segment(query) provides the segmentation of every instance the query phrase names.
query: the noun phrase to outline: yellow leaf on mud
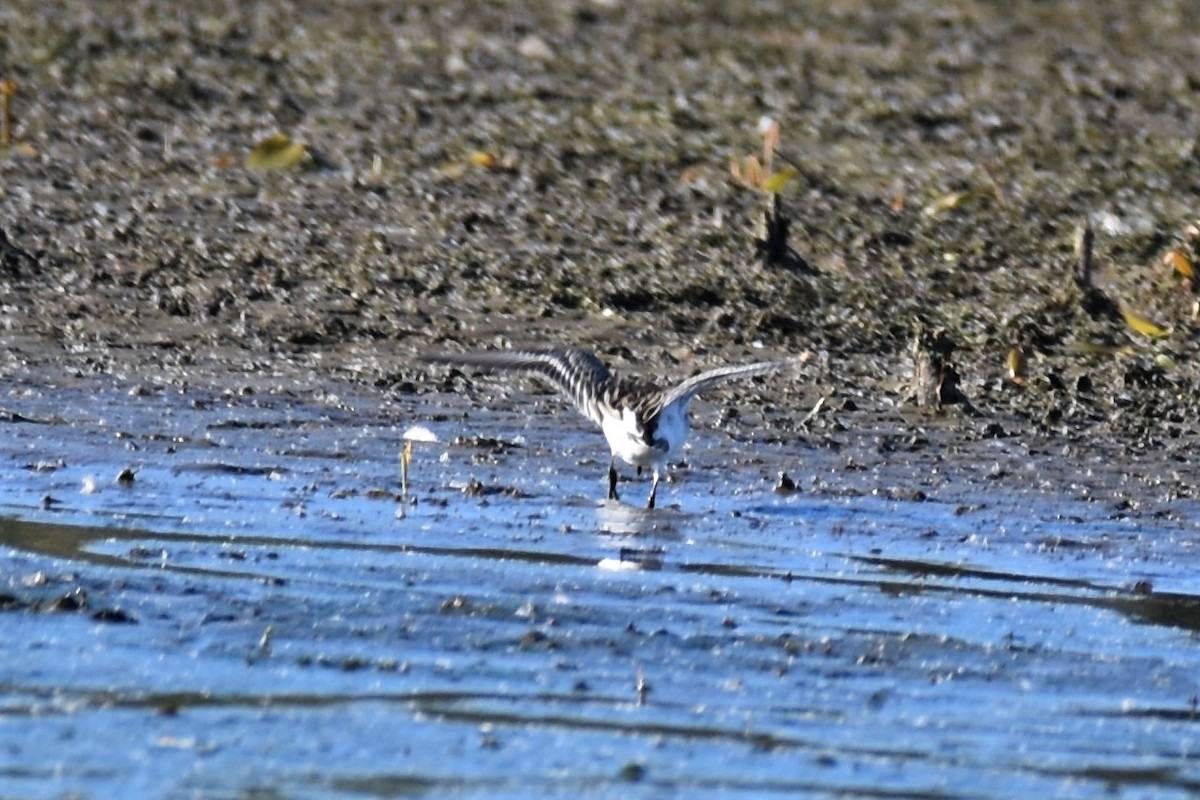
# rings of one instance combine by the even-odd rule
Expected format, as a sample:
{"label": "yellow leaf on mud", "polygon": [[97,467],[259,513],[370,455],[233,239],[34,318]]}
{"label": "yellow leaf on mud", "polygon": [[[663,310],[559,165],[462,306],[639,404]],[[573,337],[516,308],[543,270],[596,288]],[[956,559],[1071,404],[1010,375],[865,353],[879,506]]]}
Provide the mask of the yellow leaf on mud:
{"label": "yellow leaf on mud", "polygon": [[284,133],[280,132],[272,135],[256,144],[246,159],[246,166],[252,169],[270,171],[293,169],[306,163],[311,159],[305,145],[293,141]]}
{"label": "yellow leaf on mud", "polygon": [[1007,357],[1007,364],[1009,375],[1011,382],[1019,386],[1025,385],[1026,379],[1026,362],[1024,354],[1021,348],[1017,346],[1013,346],[1010,350]]}
{"label": "yellow leaf on mud", "polygon": [[775,173],[763,181],[762,188],[767,192],[771,194],[777,194],[783,189],[786,184],[798,174],[798,170],[794,167],[788,166]]}
{"label": "yellow leaf on mud", "polygon": [[1121,357],[1125,357],[1133,355],[1135,351],[1133,347],[1128,345],[1117,347],[1107,344],[1097,342],[1085,341],[1080,341],[1073,344],[1073,349],[1083,354],[1104,356]]}
{"label": "yellow leaf on mud", "polygon": [[515,168],[516,161],[515,157],[498,155],[483,151],[472,151],[465,159],[448,162],[438,167],[438,171],[444,176],[453,179],[461,178],[469,169],[480,169],[496,172],[508,171]]}
{"label": "yellow leaf on mud", "polygon": [[1170,335],[1171,331],[1125,308],[1122,308],[1122,314],[1126,323],[1130,328],[1139,333],[1152,338],[1162,338]]}
{"label": "yellow leaf on mud", "polygon": [[977,188],[966,191],[949,193],[938,198],[923,209],[924,215],[932,217],[954,209],[971,199],[981,194],[985,191]]}
{"label": "yellow leaf on mud", "polygon": [[1164,353],[1156,354],[1154,361],[1159,367],[1167,371],[1172,371],[1178,368],[1177,362],[1168,355]]}
{"label": "yellow leaf on mud", "polygon": [[475,167],[490,169],[495,169],[498,165],[498,159],[492,154],[481,151],[473,151],[468,158],[469,163]]}

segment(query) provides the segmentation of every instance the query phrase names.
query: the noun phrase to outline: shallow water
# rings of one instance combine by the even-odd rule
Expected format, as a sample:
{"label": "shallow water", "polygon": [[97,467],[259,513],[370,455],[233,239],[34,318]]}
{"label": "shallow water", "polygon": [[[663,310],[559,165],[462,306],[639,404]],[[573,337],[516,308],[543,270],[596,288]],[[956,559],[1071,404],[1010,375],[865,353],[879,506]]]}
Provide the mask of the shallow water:
{"label": "shallow water", "polygon": [[[607,462],[602,438],[572,413],[520,416],[515,405],[564,410],[544,397],[498,399],[490,411],[455,396],[377,398],[268,392],[237,394],[83,385],[10,391],[0,432],[0,529],[5,657],[0,664],[0,795],[25,797],[395,797],[428,794],[495,796],[851,795],[888,797],[1193,796],[1200,788],[1196,707],[1200,584],[1192,565],[1196,536],[1190,522],[1116,519],[1105,507],[1045,490],[1038,461],[1010,439],[993,442],[987,463],[946,463],[936,451],[848,457],[803,437],[756,443],[753,418],[718,424],[711,406],[700,407],[686,466],[661,491],[658,511],[601,501]],[[402,433],[419,422],[444,441],[415,445],[409,498],[401,498],[398,452]],[[999,490],[988,477],[1028,471],[1027,491]],[[640,503],[649,482],[622,483],[625,498]],[[798,480],[794,494],[773,491],[780,470]],[[1116,479],[1087,464],[1098,487]],[[128,486],[115,481],[126,466],[136,471]]]}

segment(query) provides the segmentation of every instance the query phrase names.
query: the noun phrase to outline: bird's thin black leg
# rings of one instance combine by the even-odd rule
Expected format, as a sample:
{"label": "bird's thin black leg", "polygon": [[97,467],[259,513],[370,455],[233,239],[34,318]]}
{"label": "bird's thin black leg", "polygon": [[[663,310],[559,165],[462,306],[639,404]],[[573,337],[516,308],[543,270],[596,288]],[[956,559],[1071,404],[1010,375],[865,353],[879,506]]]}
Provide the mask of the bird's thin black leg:
{"label": "bird's thin black leg", "polygon": [[654,509],[655,507],[657,489],[659,484],[660,478],[657,469],[654,473],[651,490],[647,504],[647,509]]}
{"label": "bird's thin black leg", "polygon": [[617,486],[618,477],[615,465],[615,456],[610,463],[608,474],[609,487],[608,494],[608,499],[616,501],[619,501]]}

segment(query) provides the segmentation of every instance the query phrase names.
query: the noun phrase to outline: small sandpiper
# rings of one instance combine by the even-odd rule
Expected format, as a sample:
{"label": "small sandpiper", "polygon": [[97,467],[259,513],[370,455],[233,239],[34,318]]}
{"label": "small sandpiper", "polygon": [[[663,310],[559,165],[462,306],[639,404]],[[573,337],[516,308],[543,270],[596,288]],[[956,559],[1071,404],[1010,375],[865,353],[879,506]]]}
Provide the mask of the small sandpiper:
{"label": "small sandpiper", "polygon": [[666,464],[682,451],[687,436],[689,404],[696,395],[727,379],[752,377],[802,365],[812,357],[808,351],[795,358],[721,367],[697,375],[668,390],[661,390],[649,381],[615,375],[593,354],[577,348],[560,349],[523,349],[431,355],[421,358],[427,362],[475,367],[487,371],[521,371],[541,376],[570,398],[583,415],[601,427],[610,447],[611,457],[608,473],[608,499],[618,501],[616,462],[618,458],[637,468],[639,475],[644,467],[651,469],[654,476],[646,508],[654,508],[658,487]]}

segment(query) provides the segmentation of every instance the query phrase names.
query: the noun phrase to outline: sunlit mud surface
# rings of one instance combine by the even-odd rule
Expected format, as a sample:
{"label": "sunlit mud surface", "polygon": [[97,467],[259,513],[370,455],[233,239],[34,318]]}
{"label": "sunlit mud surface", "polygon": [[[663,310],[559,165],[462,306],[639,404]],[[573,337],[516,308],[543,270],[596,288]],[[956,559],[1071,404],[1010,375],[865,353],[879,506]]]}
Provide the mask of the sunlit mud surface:
{"label": "sunlit mud surface", "polygon": [[[889,431],[829,432],[777,442],[754,428],[754,417],[720,423],[714,405],[699,404],[691,450],[653,511],[602,501],[607,454],[601,436],[557,401],[514,395],[484,408],[454,395],[366,396],[130,389],[98,383],[9,393],[0,430],[0,563],[5,651],[0,674],[0,794],[24,797],[308,797],[690,795],[945,797],[1193,796],[1200,788],[1198,719],[1200,595],[1191,507],[1130,518],[1057,482],[1052,459],[1035,460],[1011,439],[996,439],[986,463],[940,459],[940,432],[909,453],[866,446]],[[408,498],[402,497],[398,456],[403,432],[419,423],[442,440],[415,444]],[[640,503],[648,481],[627,476],[624,498]],[[1071,467],[1110,483],[1101,463]],[[793,493],[775,491],[781,470],[797,481]]]}

